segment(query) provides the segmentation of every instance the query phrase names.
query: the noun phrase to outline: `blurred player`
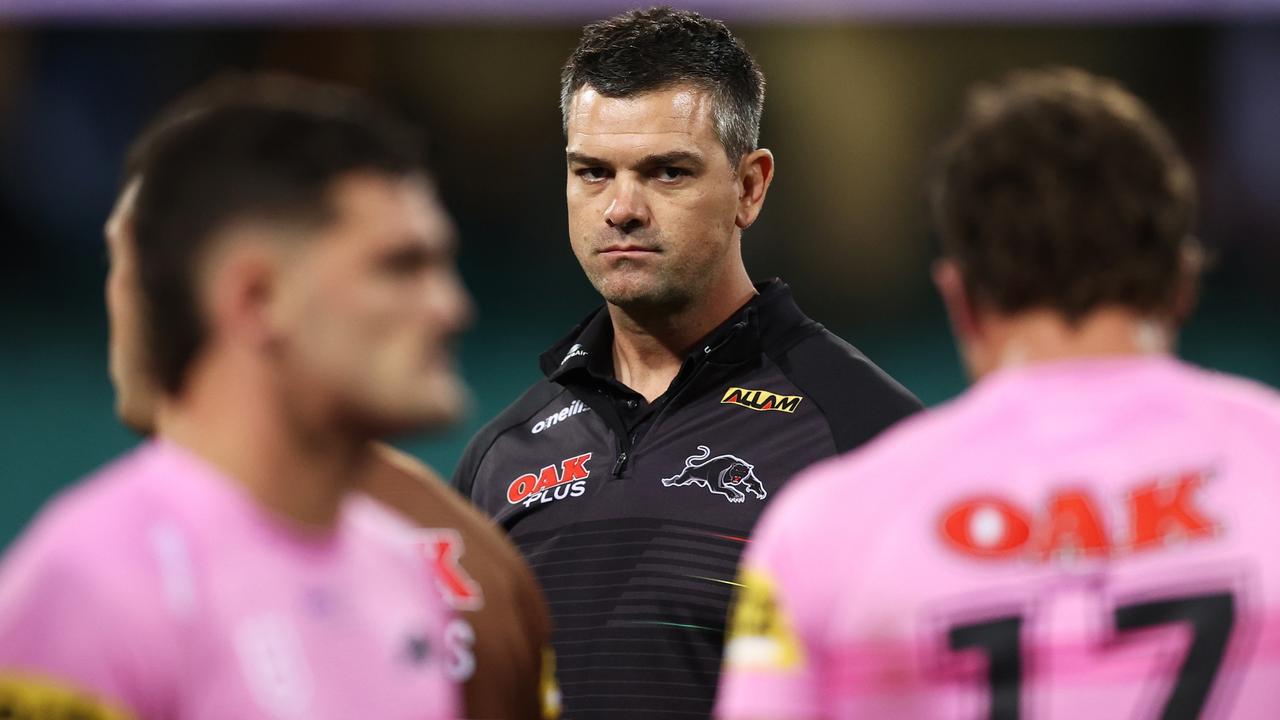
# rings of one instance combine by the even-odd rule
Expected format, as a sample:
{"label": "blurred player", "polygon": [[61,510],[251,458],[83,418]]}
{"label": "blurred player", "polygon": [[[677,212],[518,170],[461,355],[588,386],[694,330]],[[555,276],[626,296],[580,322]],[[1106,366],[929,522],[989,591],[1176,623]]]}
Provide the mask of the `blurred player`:
{"label": "blurred player", "polygon": [[1002,84],[973,91],[962,124],[945,147],[934,186],[934,216],[946,253],[934,272],[964,357],[978,384],[961,398],[896,429],[867,449],[813,469],[765,515],[746,560],[717,713],[723,718],[1272,718],[1280,704],[1280,489],[1280,397],[1266,388],[1185,365],[1170,356],[1174,332],[1190,307],[1200,263],[1191,232],[1194,193],[1191,172],[1164,128],[1138,100],[1114,83],[1070,69],[1015,74]]}
{"label": "blurred player", "polygon": [[[457,613],[446,629],[442,651],[450,678],[464,683],[463,699],[466,717],[523,720],[557,716],[559,704],[549,647],[550,626],[541,592],[518,551],[494,524],[420,462],[380,442],[356,477],[358,489],[401,514],[418,528],[413,539],[443,599]],[[157,387],[148,375],[135,300],[138,285],[132,225],[139,178],[128,181],[105,228],[111,263],[108,283],[111,317],[111,375],[116,391],[118,415],[126,425],[145,435],[155,434]],[[195,112],[184,105],[218,102],[207,93],[196,93],[172,113]],[[278,101],[268,92],[261,102]],[[136,167],[142,160],[136,157],[130,163]],[[138,149],[146,150],[145,135]]]}
{"label": "blurred player", "polygon": [[[452,229],[426,177],[412,133],[356,97],[299,81],[276,79],[248,88],[238,103],[235,83],[220,88],[221,103],[202,112],[175,116],[153,136],[140,166],[129,267],[115,266],[107,290],[114,330],[112,375],[154,378],[159,394],[121,397],[125,417],[154,414],[157,437],[54,501],[7,555],[0,570],[0,715],[16,717],[145,718],[452,718],[460,715],[456,686],[447,678],[444,638],[450,613],[423,582],[423,562],[409,548],[410,526],[351,488],[371,462],[374,436],[451,421],[463,406],[466,391],[452,368],[448,341],[465,324],[469,308],[452,263]],[[249,97],[267,92],[276,99],[270,106]]]}

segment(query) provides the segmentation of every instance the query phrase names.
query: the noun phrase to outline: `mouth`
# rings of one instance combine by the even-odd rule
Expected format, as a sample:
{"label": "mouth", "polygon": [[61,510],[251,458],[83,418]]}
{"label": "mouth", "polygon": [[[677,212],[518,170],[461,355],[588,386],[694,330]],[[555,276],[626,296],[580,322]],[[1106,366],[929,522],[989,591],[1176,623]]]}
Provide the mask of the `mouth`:
{"label": "mouth", "polygon": [[610,257],[615,257],[638,256],[649,254],[656,254],[661,251],[656,248],[638,245],[626,244],[614,244],[606,247],[598,251],[598,254]]}

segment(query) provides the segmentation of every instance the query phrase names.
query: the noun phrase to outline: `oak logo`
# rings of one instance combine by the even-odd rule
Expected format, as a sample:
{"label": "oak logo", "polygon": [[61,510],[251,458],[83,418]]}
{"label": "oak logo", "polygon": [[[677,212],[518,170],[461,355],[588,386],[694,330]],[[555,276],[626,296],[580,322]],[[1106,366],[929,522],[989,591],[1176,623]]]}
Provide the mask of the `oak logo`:
{"label": "oak logo", "polygon": [[519,476],[509,485],[507,497],[510,504],[524,504],[527,508],[536,503],[545,503],[572,497],[581,497],[585,492],[585,479],[590,476],[590,471],[585,465],[591,458],[593,453],[586,453],[561,461],[558,470],[556,465],[545,466],[537,473],[527,473]]}
{"label": "oak logo", "polygon": [[[1220,529],[1196,504],[1197,493],[1208,478],[1204,472],[1190,472],[1133,486],[1117,508],[1109,508],[1081,489],[1063,489],[1052,494],[1042,512],[1036,512],[997,495],[975,496],[953,504],[943,512],[938,529],[945,544],[961,554],[984,559],[1017,559],[1046,561],[1065,556],[1100,557],[1162,549],[1175,543],[1214,538]],[[1105,517],[1124,518],[1124,528],[1108,528]]]}
{"label": "oak logo", "polygon": [[721,399],[721,404],[733,404],[759,411],[775,410],[792,414],[803,398],[802,396],[796,396],[782,395],[763,390],[756,390],[730,386]]}

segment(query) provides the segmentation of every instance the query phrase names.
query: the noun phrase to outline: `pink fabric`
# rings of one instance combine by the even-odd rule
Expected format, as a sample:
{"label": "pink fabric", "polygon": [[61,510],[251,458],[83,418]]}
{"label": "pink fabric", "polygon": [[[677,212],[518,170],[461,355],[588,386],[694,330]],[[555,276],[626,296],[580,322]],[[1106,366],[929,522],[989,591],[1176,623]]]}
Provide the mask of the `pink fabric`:
{"label": "pink fabric", "polygon": [[0,564],[0,675],[34,675],[68,683],[147,718],[192,720],[323,718],[433,719],[458,717],[457,688],[444,678],[441,634],[448,617],[412,551],[408,527],[369,500],[351,495],[334,530],[321,534],[305,531],[265,512],[228,479],[175,445],[157,441],[135,450],[52,503]]}
{"label": "pink fabric", "polygon": [[[1022,664],[1017,696],[1021,717],[1102,720],[1160,717],[1194,639],[1210,643],[1215,632],[1227,638],[1221,661],[1192,663],[1199,678],[1215,670],[1201,717],[1274,718],[1280,705],[1280,395],[1260,386],[1204,371],[1162,356],[1051,363],[998,372],[955,401],[903,423],[861,451],[820,464],[796,480],[764,514],[743,564],[772,578],[778,607],[800,642],[802,660],[788,668],[746,662],[731,638],[717,711],[719,717],[974,718],[991,716],[990,652],[951,638],[954,629],[1004,618],[1021,618],[1014,654]],[[1197,633],[1185,615],[1150,616],[1145,627],[1119,628],[1121,614],[1152,602],[1176,602],[1182,611],[1206,613],[1207,625]],[[1234,624],[1222,610],[1223,598],[1234,607]]]}

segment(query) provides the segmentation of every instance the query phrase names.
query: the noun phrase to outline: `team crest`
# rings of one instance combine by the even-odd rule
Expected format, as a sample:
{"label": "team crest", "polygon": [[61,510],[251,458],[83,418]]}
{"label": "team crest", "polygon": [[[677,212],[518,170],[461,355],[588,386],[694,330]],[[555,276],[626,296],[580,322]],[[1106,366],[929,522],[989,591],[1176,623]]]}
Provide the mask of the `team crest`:
{"label": "team crest", "polygon": [[665,487],[680,487],[698,484],[713,493],[726,497],[730,503],[743,503],[748,493],[760,500],[766,499],[767,493],[762,483],[755,475],[753,465],[736,456],[728,454],[712,457],[709,447],[699,445],[699,453],[687,457],[683,471],[674,476],[663,478],[661,482]]}

